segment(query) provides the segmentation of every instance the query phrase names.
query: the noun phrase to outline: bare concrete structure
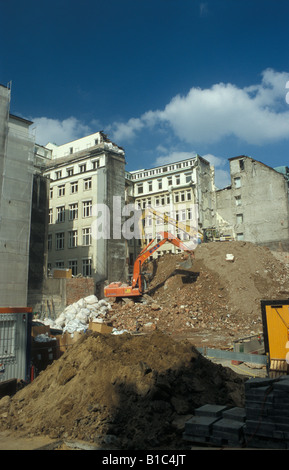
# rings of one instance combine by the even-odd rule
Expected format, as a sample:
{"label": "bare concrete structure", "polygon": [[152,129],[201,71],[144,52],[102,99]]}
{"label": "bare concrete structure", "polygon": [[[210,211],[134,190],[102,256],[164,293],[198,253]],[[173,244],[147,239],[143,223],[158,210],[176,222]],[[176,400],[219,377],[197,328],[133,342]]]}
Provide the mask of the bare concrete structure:
{"label": "bare concrete structure", "polygon": [[0,307],[27,307],[27,302],[29,251],[31,212],[31,207],[34,165],[34,139],[30,136],[29,128],[32,123],[29,121],[10,114],[10,98],[11,92],[10,88],[0,85],[0,92],[0,255],[1,259],[0,274]]}
{"label": "bare concrete structure", "polygon": [[240,156],[229,159],[230,164],[231,186],[216,192],[216,201],[215,226],[224,234],[232,235],[234,239],[248,241],[275,249],[281,246],[284,249],[289,250],[289,216],[288,193],[288,173],[282,168],[274,169],[248,156]]}

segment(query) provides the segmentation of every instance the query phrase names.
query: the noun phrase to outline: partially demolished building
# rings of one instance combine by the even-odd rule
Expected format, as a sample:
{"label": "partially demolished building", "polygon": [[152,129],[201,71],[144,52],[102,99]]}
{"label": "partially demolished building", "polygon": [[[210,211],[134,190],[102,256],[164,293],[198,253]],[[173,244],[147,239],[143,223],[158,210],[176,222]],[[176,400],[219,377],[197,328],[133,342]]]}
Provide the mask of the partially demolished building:
{"label": "partially demolished building", "polygon": [[243,155],[229,159],[230,165],[231,185],[221,190],[216,190],[216,209],[214,225],[221,233],[226,234],[236,240],[242,240],[251,242],[261,245],[265,245],[273,249],[289,250],[289,215],[288,192],[289,171],[287,167],[272,168],[250,157]]}

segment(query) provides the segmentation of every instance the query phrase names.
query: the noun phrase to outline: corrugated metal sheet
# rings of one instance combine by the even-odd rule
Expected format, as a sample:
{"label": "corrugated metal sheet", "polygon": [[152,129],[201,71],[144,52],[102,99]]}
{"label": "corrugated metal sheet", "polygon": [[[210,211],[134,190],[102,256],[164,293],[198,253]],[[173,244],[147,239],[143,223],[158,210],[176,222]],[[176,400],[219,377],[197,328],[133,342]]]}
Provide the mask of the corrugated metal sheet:
{"label": "corrugated metal sheet", "polygon": [[0,308],[0,382],[15,378],[21,380],[28,381],[30,373],[30,346],[32,313],[30,308]]}

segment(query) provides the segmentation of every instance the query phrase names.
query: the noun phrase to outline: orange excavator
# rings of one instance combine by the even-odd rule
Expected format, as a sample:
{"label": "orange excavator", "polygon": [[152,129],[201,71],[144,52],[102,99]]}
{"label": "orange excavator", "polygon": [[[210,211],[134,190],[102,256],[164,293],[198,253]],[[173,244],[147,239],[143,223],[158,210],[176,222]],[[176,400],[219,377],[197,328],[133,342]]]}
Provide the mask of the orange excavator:
{"label": "orange excavator", "polygon": [[132,284],[130,285],[124,284],[120,282],[115,282],[111,283],[104,288],[104,293],[105,297],[139,297],[143,295],[144,291],[142,268],[143,263],[157,250],[161,247],[164,243],[169,242],[181,249],[193,255],[193,251],[184,243],[178,238],[172,234],[168,232],[162,232],[158,234],[163,238],[153,246],[155,239],[152,240],[140,253],[136,259],[134,266],[132,280]]}

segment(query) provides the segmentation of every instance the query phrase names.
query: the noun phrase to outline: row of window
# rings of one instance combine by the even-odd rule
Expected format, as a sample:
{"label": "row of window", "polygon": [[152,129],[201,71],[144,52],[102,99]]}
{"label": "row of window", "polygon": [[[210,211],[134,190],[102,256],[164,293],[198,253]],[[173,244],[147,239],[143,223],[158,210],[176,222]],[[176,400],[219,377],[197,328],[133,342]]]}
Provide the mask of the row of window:
{"label": "row of window", "polygon": [[[152,201],[154,207],[169,205],[171,201],[170,196],[169,194],[164,194],[162,195],[158,195],[152,198],[151,197],[144,199],[138,200],[137,203],[139,209],[145,209],[146,206],[152,206]],[[192,199],[192,191],[190,190],[185,190],[183,191],[179,191],[174,193],[173,196],[173,201],[176,205],[177,204],[181,202],[191,201]]]}
{"label": "row of window", "polygon": [[[65,250],[65,239],[67,236],[67,248],[78,248],[79,244],[78,230],[73,229],[67,232],[68,233],[63,232],[59,232],[55,233],[55,250]],[[81,246],[90,246],[92,243],[92,236],[91,227],[85,227],[87,228],[82,228],[81,233]],[[48,236],[48,249],[50,252],[53,248],[53,234],[49,233]]]}
{"label": "row of window", "polygon": [[[58,185],[60,186],[50,188],[50,199],[52,199],[54,195],[54,191],[56,191],[56,195],[57,197],[61,197],[65,196],[66,192],[67,189],[65,184]],[[69,183],[69,194],[74,194],[78,193],[79,185],[79,181],[74,181]],[[85,178],[83,181],[83,190],[86,191],[92,189],[92,179],[90,176],[89,178]]]}
{"label": "row of window", "polygon": [[[52,208],[49,209],[49,224],[57,223],[61,223],[65,222],[66,216],[66,205],[56,207],[55,221],[54,218],[54,212]],[[79,203],[72,203],[68,205],[68,220],[70,221],[77,220],[79,215]],[[87,201],[82,201],[82,214],[82,218],[87,218],[92,216],[92,199]]]}
{"label": "row of window", "polygon": [[[137,191],[136,189],[137,194],[143,194],[144,192],[144,184],[146,184],[148,189],[147,188],[147,192],[153,192],[153,181],[149,181],[145,183],[143,182],[137,184]],[[173,175],[167,176],[166,181],[168,186],[176,185],[180,185],[181,183],[181,176],[182,175],[179,174],[172,176]],[[157,180],[157,186],[154,190],[163,190],[164,180],[165,179],[161,178]],[[191,182],[192,180],[192,174],[191,172],[189,173],[185,173],[185,183],[187,184]]]}
{"label": "row of window", "polygon": [[193,165],[193,160],[190,160],[174,164],[145,171],[135,174],[132,175],[132,179],[137,179],[167,172],[168,171],[172,171],[178,169],[189,167]]}
{"label": "row of window", "polygon": [[[84,277],[91,277],[92,273],[92,259],[90,258],[85,258],[81,260],[81,273]],[[80,274],[79,270],[78,261],[79,260],[74,259],[68,261],[68,269],[71,269],[73,277],[79,274]],[[58,260],[60,261],[56,261],[55,266],[56,269],[64,269],[66,268],[65,264],[63,260]],[[48,262],[48,271],[52,271],[52,264]]]}
{"label": "row of window", "polygon": [[[90,162],[90,163],[88,167],[88,163],[80,163],[77,168],[78,171],[75,171],[75,166],[72,166],[65,169],[59,169],[54,172],[54,180],[58,180],[64,177],[69,177],[74,175],[75,174],[84,173],[87,171],[92,170],[96,170],[99,168],[100,164],[99,160],[94,160]],[[51,176],[49,173],[47,176],[49,179]]]}

